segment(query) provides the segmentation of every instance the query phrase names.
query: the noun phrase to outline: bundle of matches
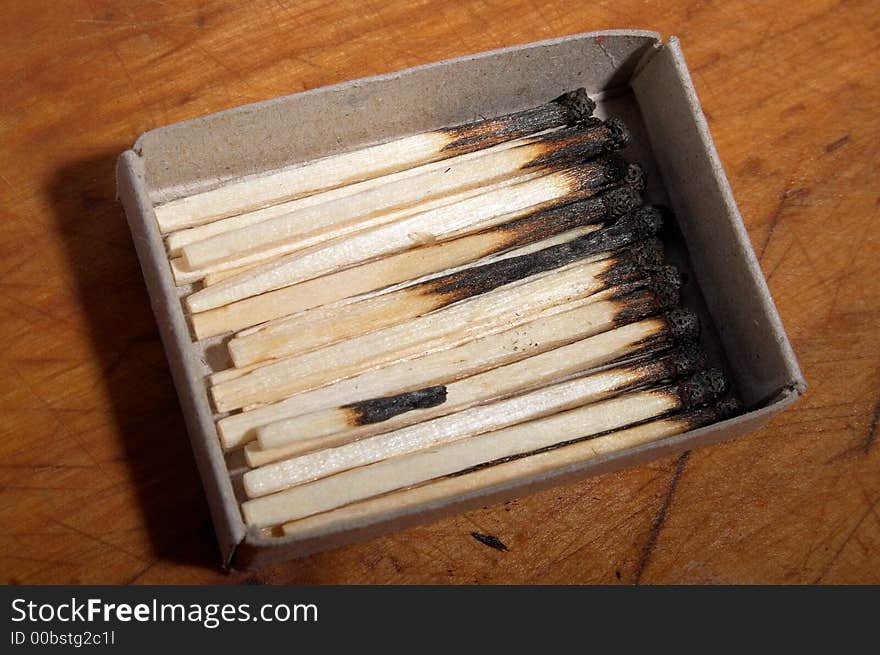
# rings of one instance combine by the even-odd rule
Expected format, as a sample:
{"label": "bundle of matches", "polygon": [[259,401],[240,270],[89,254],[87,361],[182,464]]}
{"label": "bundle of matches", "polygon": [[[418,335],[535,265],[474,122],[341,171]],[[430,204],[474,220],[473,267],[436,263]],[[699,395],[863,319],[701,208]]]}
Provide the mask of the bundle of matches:
{"label": "bundle of matches", "polygon": [[306,163],[271,175],[228,183],[217,188],[156,206],[156,215],[161,231],[167,232],[204,223],[322,191],[412,168],[425,163],[447,159],[453,156],[477,151],[521,137],[566,125],[573,125],[588,119],[596,107],[583,88],[564,94],[547,104],[515,113],[415,135]]}
{"label": "bundle of matches", "polygon": [[396,498],[403,504],[454,493],[462,480],[495,485],[529,465],[550,466],[573,453],[596,454],[668,436],[728,416],[730,405],[705,406],[725,392],[726,383],[696,345],[700,324],[695,314],[679,306],[680,273],[665,262],[659,238],[666,212],[642,203],[645,171],[617,155],[630,138],[620,120],[592,118],[594,104],[582,89],[526,111],[417,135],[305,163],[256,178],[241,179],[155,207],[175,281],[182,286],[182,301],[197,340],[220,337],[232,365],[205,378],[224,451],[244,450],[243,515],[249,525],[297,534],[333,517],[383,511]]}
{"label": "bundle of matches", "polygon": [[[388,435],[382,444],[384,458],[355,448],[343,453],[330,452],[335,456],[322,465],[313,461],[304,462],[302,468],[292,466],[287,470],[275,470],[257,480],[249,479],[250,492],[261,492],[280,487],[285,490],[249,500],[241,505],[247,524],[259,527],[271,527],[458,472],[481,464],[634,425],[676,412],[689,410],[717,399],[727,389],[724,377],[716,368],[699,372],[686,380],[653,387],[594,402],[579,403],[573,397],[580,392],[586,399],[594,382],[594,398],[603,398],[602,383],[588,377],[570,382],[564,391],[572,393],[558,400],[557,406],[565,411],[551,414],[550,405],[542,406],[538,418],[512,426],[451,439],[445,431],[423,434]],[[600,375],[618,375],[625,381],[634,371],[626,369]],[[310,480],[308,483],[291,486],[296,480]]]}
{"label": "bundle of matches", "polygon": [[679,412],[629,428],[579,438],[485,462],[447,475],[404,487],[399,490],[346,504],[344,499],[335,508],[285,523],[281,528],[282,534],[302,538],[321,535],[334,525],[349,524],[369,518],[380,521],[421,506],[437,506],[449,501],[468,497],[476,489],[499,491],[529,475],[541,476],[607,455],[641,446],[733,417],[742,410],[735,399],[729,398],[710,406]]}

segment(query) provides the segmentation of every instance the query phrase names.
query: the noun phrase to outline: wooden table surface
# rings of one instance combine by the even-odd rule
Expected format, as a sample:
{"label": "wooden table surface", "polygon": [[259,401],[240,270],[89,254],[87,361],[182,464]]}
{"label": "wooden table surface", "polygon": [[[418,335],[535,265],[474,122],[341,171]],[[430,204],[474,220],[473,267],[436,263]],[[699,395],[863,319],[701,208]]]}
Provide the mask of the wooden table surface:
{"label": "wooden table surface", "polygon": [[[2,7],[0,141],[0,576],[7,583],[880,583],[880,311],[879,185],[880,37],[876,2],[699,2],[695,0],[563,3],[534,0],[297,2],[254,0],[244,3],[87,0],[4,2]],[[753,243],[811,388],[798,405],[749,437],[249,574],[223,574],[202,492],[126,223],[114,197],[113,160],[144,130],[253,101],[474,52],[589,30],[639,27],[679,35],[711,128]],[[495,535],[509,547],[505,553],[472,539],[473,530]]]}

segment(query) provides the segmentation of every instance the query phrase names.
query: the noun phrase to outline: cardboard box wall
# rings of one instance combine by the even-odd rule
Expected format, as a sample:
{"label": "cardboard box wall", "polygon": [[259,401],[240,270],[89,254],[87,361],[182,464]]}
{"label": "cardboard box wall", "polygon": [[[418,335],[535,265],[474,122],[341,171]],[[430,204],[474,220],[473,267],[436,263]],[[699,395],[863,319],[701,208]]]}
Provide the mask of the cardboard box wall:
{"label": "cardboard box wall", "polygon": [[[224,563],[235,568],[252,568],[374,536],[591,475],[606,472],[754,431],[805,391],[805,383],[770,296],[710,136],[676,38],[664,44],[654,32],[604,30],[474,55],[326,87],[230,110],[146,132],[119,160],[117,170],[118,193],[126,212],[208,499]],[[705,344],[723,364],[749,411],[737,418],[640,447],[583,462],[572,461],[557,470],[528,474],[490,488],[463,488],[457,497],[369,517],[362,517],[306,537],[268,537],[244,525],[229,467],[218,440],[204,378],[223,363],[218,339],[194,343],[179,301],[190,289],[175,287],[152,206],[229,180],[276,169],[346,149],[538,105],[567,90],[582,86],[599,100],[598,115],[620,115],[633,132],[635,145],[623,154],[645,165],[649,175],[648,200],[670,204],[678,221],[668,245],[671,259],[690,274],[684,304],[702,314]]]}

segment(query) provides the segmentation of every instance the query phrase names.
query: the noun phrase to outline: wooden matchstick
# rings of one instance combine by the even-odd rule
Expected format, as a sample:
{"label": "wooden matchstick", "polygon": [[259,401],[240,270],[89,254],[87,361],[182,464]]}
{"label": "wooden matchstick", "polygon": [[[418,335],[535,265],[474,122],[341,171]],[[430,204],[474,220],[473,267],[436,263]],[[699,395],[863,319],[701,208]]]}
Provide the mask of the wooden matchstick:
{"label": "wooden matchstick", "polygon": [[[630,393],[590,404],[580,403],[572,396],[570,405],[558,398],[555,405],[570,408],[548,418],[546,412],[531,414],[538,419],[466,438],[445,433],[424,436],[418,441],[422,450],[414,452],[408,443],[390,441],[385,434],[381,453],[371,450],[345,460],[341,451],[352,453],[357,445],[362,448],[377,437],[319,454],[325,457],[319,462],[310,462],[307,470],[300,465],[283,472],[280,466],[273,479],[255,479],[253,470],[245,474],[245,486],[249,493],[259,493],[292,480],[314,480],[268,495],[243,502],[242,511],[247,524],[258,527],[277,525],[456,472],[480,464],[631,425],[667,414],[711,402],[726,391],[726,383],[720,371],[712,369],[695,374],[686,381]],[[374,462],[351,470],[349,462],[367,461]],[[342,470],[335,475],[316,480],[326,470]],[[564,383],[573,386],[594,376]],[[455,415],[435,421],[449,421]],[[597,375],[610,375],[610,371]]]}
{"label": "wooden matchstick", "polygon": [[526,322],[545,308],[590,295],[613,286],[616,279],[636,274],[629,264],[621,264],[616,256],[600,262],[573,265],[538,277],[534,282],[521,284],[503,293],[492,294],[488,299],[477,298],[413,320],[405,324],[389,327],[296,356],[272,362],[245,375],[213,386],[211,392],[217,411],[231,411],[251,404],[272,402],[330,381],[352,376],[365,370],[441,349],[450,348],[487,334],[493,334]]}
{"label": "wooden matchstick", "polygon": [[[311,448],[320,446],[319,439],[306,443],[299,441],[293,441],[287,445],[271,448],[261,448],[257,442],[247,443],[245,447],[245,458],[250,467],[255,468],[303,454]],[[654,350],[646,343],[635,347],[629,352],[621,351],[620,358],[636,357],[638,353],[661,352],[672,344],[659,342]],[[597,351],[595,362],[589,368],[594,368],[609,362],[615,353],[607,351],[601,352]],[[593,336],[595,348],[608,344],[602,342],[615,341],[611,336],[603,340],[599,339],[609,333]],[[461,376],[451,374],[452,386]],[[253,431],[256,435],[265,426],[258,426]],[[401,426],[406,425],[407,419],[398,421]],[[309,394],[302,394],[308,401]],[[288,400],[294,401],[296,397]]]}
{"label": "wooden matchstick", "polygon": [[[618,300],[591,302],[587,299],[549,308],[524,325],[479,338],[454,348],[433,352],[420,357],[363,373],[286,399],[252,411],[231,415],[220,420],[217,425],[222,445],[226,450],[238,447],[255,438],[257,428],[270,423],[356,401],[366,400],[375,395],[391,395],[428,386],[444,384],[556,348],[581,339],[591,338],[594,352],[602,353],[591,366],[598,366],[612,359],[651,350],[662,351],[672,344],[696,338],[700,326],[694,314],[685,310],[673,310],[661,316],[644,318],[661,309],[648,290],[633,292],[622,304],[626,309],[617,314]],[[274,460],[263,457],[268,451],[258,452],[248,451],[249,465],[258,466]],[[667,294],[671,303],[675,294]]]}
{"label": "wooden matchstick", "polygon": [[[222,307],[192,315],[190,319],[197,340],[238,331],[317,307],[348,302],[389,290],[446,270],[458,270],[472,266],[479,261],[493,261],[504,257],[517,256],[579,237],[600,229],[600,224],[585,225],[544,237],[553,231],[538,224],[507,229],[508,225],[431,246],[424,246],[294,285],[232,303]],[[210,275],[203,279],[203,285],[208,286],[221,280]],[[537,240],[528,244],[530,237]]]}
{"label": "wooden matchstick", "polygon": [[[541,135],[522,137],[482,150],[460,155],[441,161],[433,162],[380,177],[370,179],[288,201],[188,228],[169,233],[166,237],[166,246],[169,253],[176,256],[184,246],[220,234],[316,205],[334,201],[353,195],[369,191],[384,185],[447,167],[452,162],[466,161],[518,146],[530,143]],[[608,123],[620,127],[621,141],[625,144],[628,134],[620,123],[612,123],[612,119]]]}
{"label": "wooden matchstick", "polygon": [[[294,252],[307,251],[312,247],[323,244],[333,239],[327,239],[323,233],[313,233],[291,242],[285,241],[254,251],[244,253],[239,256],[218,261],[197,269],[190,269],[184,262],[182,256],[172,260],[175,281],[178,285],[191,283],[212,274],[222,273],[237,268],[244,272],[269,261],[278,260],[285,255],[290,255]],[[508,188],[545,175],[540,171],[533,171],[487,185],[486,187],[466,189],[449,195],[428,199],[416,206],[408,206],[396,209],[381,217],[381,221],[391,222],[411,217],[421,212],[433,210],[477,197],[483,194]],[[366,228],[367,222],[361,224]]]}
{"label": "wooden matchstick", "polygon": [[523,111],[397,139],[389,142],[315,160],[282,171],[252,179],[231,182],[214,189],[168,202],[155,208],[160,231],[166,232],[192,226],[314,193],[458,155],[490,147],[503,142],[564,125],[572,125],[585,120],[591,115],[595,105],[583,89],[564,94],[550,103]]}
{"label": "wooden matchstick", "polygon": [[547,449],[527,452],[453,473],[421,484],[346,505],[285,524],[282,529],[285,535],[304,539],[325,534],[328,528],[362,523],[367,519],[378,521],[410,514],[418,508],[431,504],[438,505],[450,500],[473,498],[477,493],[490,494],[525,478],[562,470],[571,470],[585,462],[654,442],[730,418],[741,411],[737,402],[722,401],[713,406],[685,411],[629,428],[551,446]]}
{"label": "wooden matchstick", "polygon": [[[264,249],[243,254],[238,257],[222,260],[200,268],[192,269],[187,266],[181,257],[172,258],[172,271],[176,285],[191,284],[203,278],[240,268],[240,274],[257,266],[275,260],[279,260],[282,256],[291,254],[287,241]],[[428,211],[473,198],[483,193],[503,189],[542,176],[542,172],[528,172],[516,177],[499,181],[480,189],[468,189],[445,196],[426,200],[420,205],[412,207],[404,207],[393,211],[385,218],[390,221],[399,220],[412,216],[422,211]],[[297,241],[298,247],[307,250],[309,245],[316,245],[325,241],[322,235],[310,235]]]}
{"label": "wooden matchstick", "polygon": [[[272,423],[257,430],[259,447],[266,449],[297,445],[299,453],[292,448],[291,455],[340,445],[453,413],[496,399],[522,392],[585,371],[614,360],[613,354],[597,353],[592,339],[588,338],[560,348],[446,384],[427,388],[437,390],[434,397],[439,398],[442,392],[443,400],[418,406],[415,401],[426,396],[426,389],[421,389],[383,398],[373,398]],[[670,365],[680,372],[700,368],[706,364],[700,352],[690,344],[659,362],[671,359]],[[666,375],[660,363],[657,368],[645,375]],[[620,352],[620,345],[613,344],[611,353]],[[386,413],[382,414],[374,408],[387,406]]]}
{"label": "wooden matchstick", "polygon": [[[212,390],[218,409],[234,409],[253,402],[271,402],[301,390],[298,383],[288,379],[288,371],[300,369],[297,363],[323,352],[322,366],[331,376],[338,370],[349,370],[357,363],[371,367],[425,353],[431,350],[451,347],[488,333],[494,333],[529,320],[531,316],[547,307],[594,294],[617,285],[640,280],[644,275],[643,265],[633,257],[652,256],[649,249],[631,249],[599,261],[578,262],[554,271],[539,274],[510,287],[464,301],[401,324],[390,326],[293,357],[270,363],[240,378],[214,386]],[[280,358],[296,348],[288,345],[283,333],[261,341],[255,348],[229,350],[237,367],[272,357]],[[270,379],[275,391],[269,390]]]}
{"label": "wooden matchstick", "polygon": [[[551,133],[535,139],[531,143],[489,154],[480,158],[457,162],[450,161],[447,167],[377,187],[372,190],[302,209],[184,246],[181,251],[185,266],[191,270],[197,270],[223,260],[235,259],[268,249],[281,253],[301,250],[314,244],[380,226],[399,219],[399,213],[393,210],[421,205],[427,200],[474,188],[483,188],[491,183],[532,171],[551,172],[565,168],[574,162],[596,156],[621,144],[621,140],[612,140],[610,136],[618,131],[600,122],[587,130],[575,128]],[[618,176],[609,176],[608,182],[615,182]]]}
{"label": "wooden matchstick", "polygon": [[[337,446],[331,439],[326,448],[254,469],[244,474],[243,481],[246,492],[251,498],[267,495],[300,484],[426,448],[436,448],[442,444],[492,431],[598,401],[620,393],[625,390],[657,383],[693,373],[704,361],[701,353],[689,350],[685,353],[678,353],[660,358],[617,367],[565,381],[555,383],[505,399],[459,411]],[[520,364],[516,364],[524,384],[528,375]],[[450,398],[447,386],[445,398]],[[577,369],[567,371],[570,376]],[[354,412],[360,414],[356,404]]]}
{"label": "wooden matchstick", "polygon": [[[423,246],[249,298],[204,312],[194,314],[191,319],[194,332],[199,339],[239,330],[319,306],[325,305],[442,271],[456,268],[481,259],[574,230],[582,230],[604,218],[605,214],[597,212],[595,199],[588,199],[540,212],[469,235],[431,245]],[[628,186],[618,192],[609,192],[609,197],[619,197],[615,212],[634,209],[640,199]]]}
{"label": "wooden matchstick", "polygon": [[[606,184],[609,180],[636,172],[636,177],[641,177],[641,172],[636,165],[622,166],[620,159],[605,160],[603,164],[593,163],[573,167],[410,216],[376,228],[337,239],[302,252],[293,254],[187,296],[186,305],[192,313],[204,311],[255,295],[314,278],[373,259],[389,255],[420,245],[446,240],[492,227],[543,209],[570,203],[595,192],[597,183]],[[608,216],[616,211],[614,204],[622,194],[604,194],[596,199],[596,212]]]}
{"label": "wooden matchstick", "polygon": [[[235,364],[245,364],[282,353],[288,355],[306,351],[366,332],[401,323],[466,299],[489,293],[541,273],[559,268],[600,253],[609,253],[655,235],[663,225],[660,213],[656,208],[645,208],[625,217],[615,225],[569,241],[527,254],[472,267],[353,303],[321,307],[265,324],[253,332],[233,338],[227,345]],[[276,350],[279,338],[284,340],[283,350]]]}

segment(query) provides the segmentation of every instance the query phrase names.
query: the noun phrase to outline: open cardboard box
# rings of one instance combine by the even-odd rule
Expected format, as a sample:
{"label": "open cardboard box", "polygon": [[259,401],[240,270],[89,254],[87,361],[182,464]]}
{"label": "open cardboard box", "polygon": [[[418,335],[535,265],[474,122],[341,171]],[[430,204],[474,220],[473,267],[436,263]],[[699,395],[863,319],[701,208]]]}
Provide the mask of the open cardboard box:
{"label": "open cardboard box", "polygon": [[[440,62],[395,73],[344,83],[229,110],[147,132],[118,160],[118,193],[126,211],[212,513],[225,565],[246,570],[352,542],[584,477],[599,474],[754,431],[804,393],[806,386],[758,265],[707,128],[677,40],[664,44],[657,33],[625,30],[587,33]],[[665,237],[669,256],[688,276],[682,304],[701,313],[704,344],[725,369],[748,411],[736,418],[639,447],[585,461],[569,460],[554,468],[519,466],[518,474],[488,487],[473,486],[463,475],[461,485],[441,499],[349,519],[318,530],[276,538],[244,525],[239,509],[240,491],[233,482],[240,473],[235,457],[223,454],[214,426],[215,416],[207,394],[206,376],[223,365],[220,339],[198,343],[192,338],[179,300],[191,290],[176,287],[154,215],[154,205],[243,176],[253,175],[355,147],[541,104],[567,90],[583,86],[598,102],[597,116],[620,115],[633,133],[633,143],[623,155],[644,165],[650,178],[646,200],[670,205],[678,221]]]}

